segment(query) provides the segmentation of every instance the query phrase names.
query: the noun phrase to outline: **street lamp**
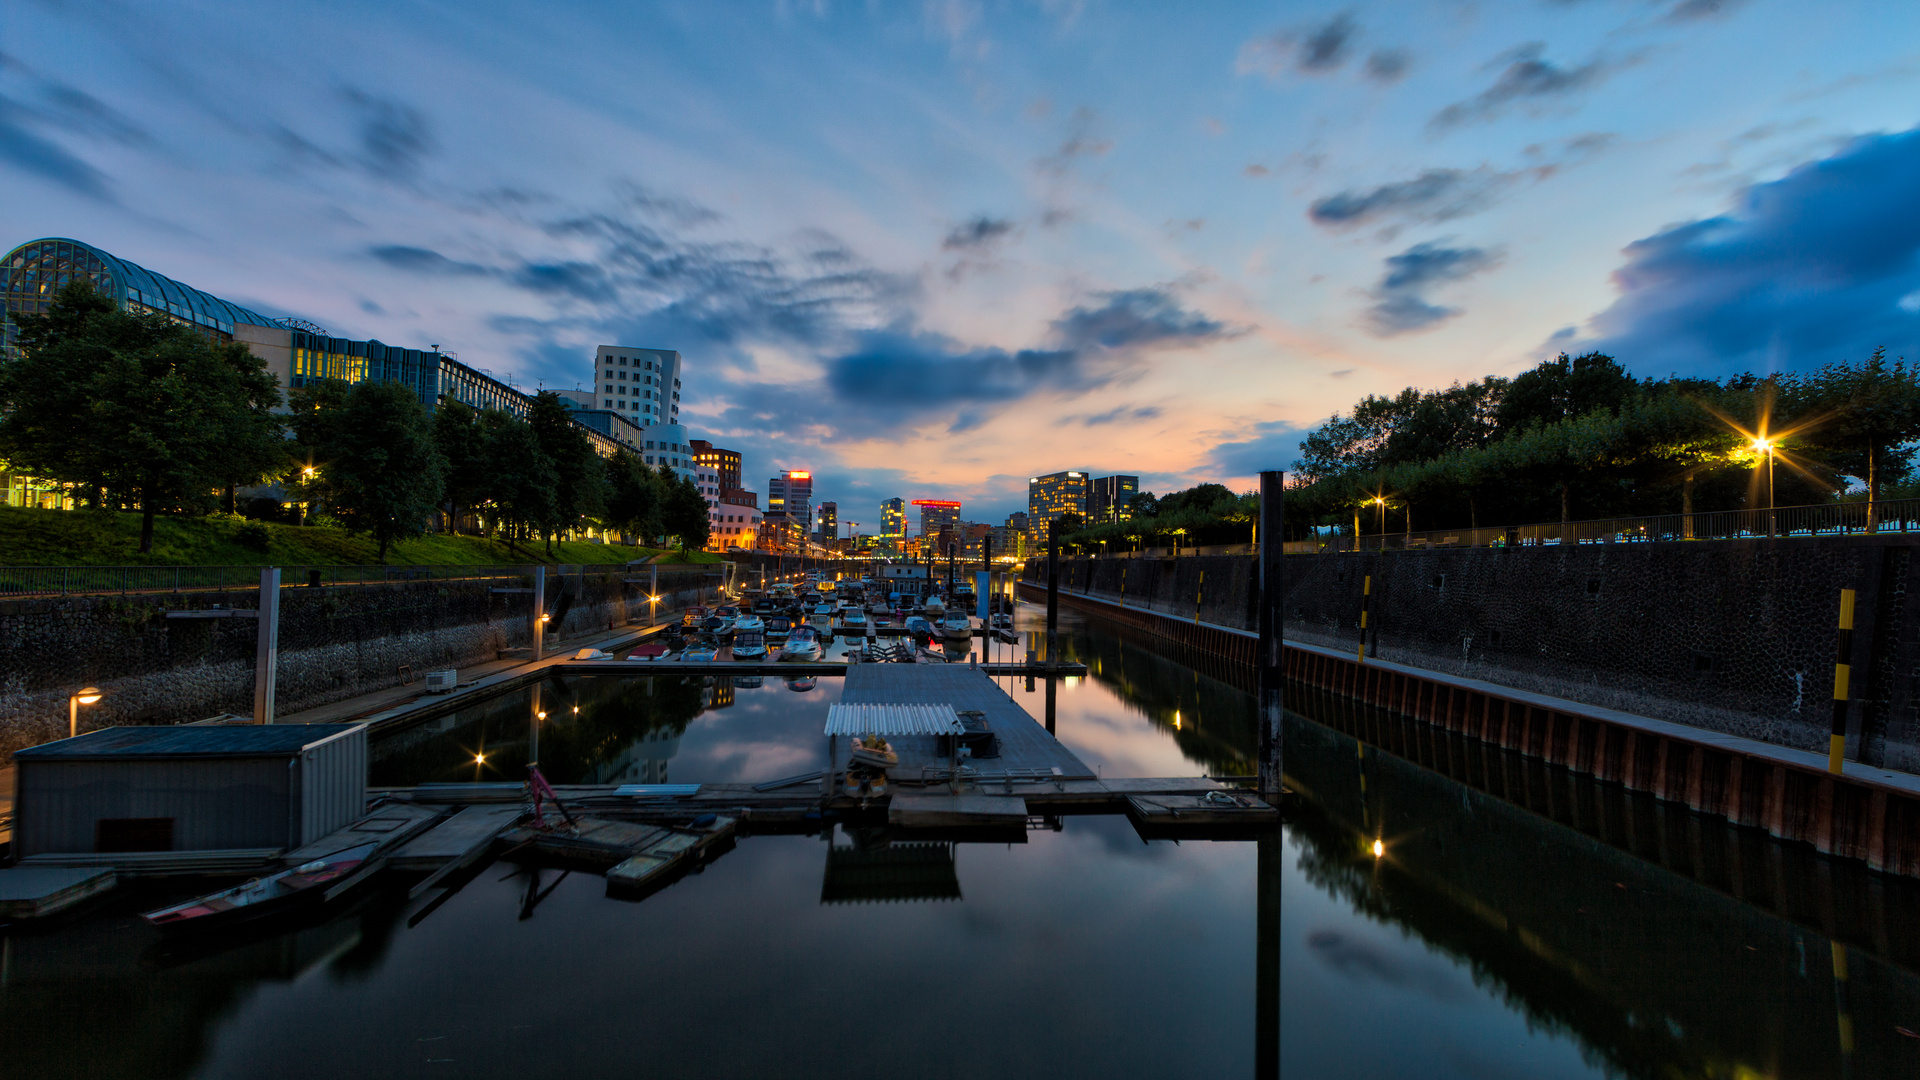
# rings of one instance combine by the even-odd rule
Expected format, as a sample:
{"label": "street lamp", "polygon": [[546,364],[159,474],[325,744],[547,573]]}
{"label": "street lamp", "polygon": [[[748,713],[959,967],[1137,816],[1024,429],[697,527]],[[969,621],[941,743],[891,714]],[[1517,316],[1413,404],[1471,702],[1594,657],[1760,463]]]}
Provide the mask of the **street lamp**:
{"label": "street lamp", "polygon": [[103,695],[101,691],[94,687],[86,687],[71,695],[69,699],[70,725],[69,738],[77,737],[77,710],[80,705],[91,705],[97,703]]}
{"label": "street lamp", "polygon": [[1767,485],[1768,533],[1770,537],[1776,534],[1775,517],[1774,474],[1773,465],[1777,441],[1761,436],[1753,439],[1752,444],[1754,451],[1765,456]]}

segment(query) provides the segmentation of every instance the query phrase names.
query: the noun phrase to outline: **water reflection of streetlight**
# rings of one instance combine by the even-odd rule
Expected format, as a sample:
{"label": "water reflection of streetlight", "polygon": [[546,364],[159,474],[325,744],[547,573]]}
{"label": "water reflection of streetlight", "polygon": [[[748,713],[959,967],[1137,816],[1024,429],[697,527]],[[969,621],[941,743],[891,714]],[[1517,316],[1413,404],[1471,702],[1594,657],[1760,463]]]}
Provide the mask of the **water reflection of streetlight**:
{"label": "water reflection of streetlight", "polygon": [[77,710],[80,705],[91,705],[98,702],[102,696],[101,691],[94,687],[86,687],[71,695],[69,699],[70,711],[70,738],[77,736]]}

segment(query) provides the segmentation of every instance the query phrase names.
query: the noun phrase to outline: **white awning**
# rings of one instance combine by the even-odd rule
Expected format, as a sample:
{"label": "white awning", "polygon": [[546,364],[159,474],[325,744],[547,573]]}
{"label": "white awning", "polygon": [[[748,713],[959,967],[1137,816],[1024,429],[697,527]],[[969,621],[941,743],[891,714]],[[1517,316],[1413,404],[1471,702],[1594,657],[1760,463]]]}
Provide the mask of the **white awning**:
{"label": "white awning", "polygon": [[841,704],[830,706],[825,728],[826,735],[877,735],[884,736],[962,734],[965,729],[951,705],[899,704]]}

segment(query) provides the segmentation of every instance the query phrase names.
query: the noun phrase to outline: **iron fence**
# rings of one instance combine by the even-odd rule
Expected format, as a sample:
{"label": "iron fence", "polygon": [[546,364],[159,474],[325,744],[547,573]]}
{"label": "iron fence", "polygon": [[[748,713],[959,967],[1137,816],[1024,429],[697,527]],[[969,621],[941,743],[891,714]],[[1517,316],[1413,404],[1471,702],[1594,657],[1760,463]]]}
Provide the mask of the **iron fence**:
{"label": "iron fence", "polygon": [[[261,566],[27,566],[0,568],[0,597],[37,597],[70,595],[247,592],[258,591]],[[485,566],[465,565],[395,566],[369,565],[281,566],[282,587],[362,586],[395,582],[529,580],[535,568],[529,564]],[[648,577],[656,570],[663,584],[703,576],[714,567],[703,564],[642,565],[629,567],[620,564],[548,565],[548,577],[611,574]]]}
{"label": "iron fence", "polygon": [[1898,500],[1873,503],[1871,516],[1865,502],[1560,522],[1367,535],[1326,537],[1286,542],[1290,553],[1609,543],[1679,542],[1714,539],[1751,539],[1910,533],[1920,534],[1920,500]]}

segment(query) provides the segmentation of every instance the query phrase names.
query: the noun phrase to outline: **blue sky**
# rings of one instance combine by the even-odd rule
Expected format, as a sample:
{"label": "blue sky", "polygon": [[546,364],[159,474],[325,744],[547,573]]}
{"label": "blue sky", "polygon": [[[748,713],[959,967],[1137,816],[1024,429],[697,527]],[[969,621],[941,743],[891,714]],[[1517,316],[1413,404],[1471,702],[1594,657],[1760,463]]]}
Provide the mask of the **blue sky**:
{"label": "blue sky", "polygon": [[1920,333],[1920,6],[1701,0],[1192,5],[1067,2],[273,5],[16,0],[0,10],[0,241],[70,235],[240,303],[311,319],[337,334],[443,347],[521,385],[576,386],[597,343],[680,349],[688,358],[683,417],[696,432],[743,451],[755,487],[780,467],[811,468],[844,518],[868,524],[885,496],[963,498],[968,518],[995,520],[1022,505],[1027,475],[1064,468],[1136,473],[1155,491],[1211,480],[1245,487],[1255,469],[1289,465],[1301,431],[1365,394],[1514,372],[1559,349],[1607,348],[1641,375],[1792,369],[1887,348],[1911,356]]}

